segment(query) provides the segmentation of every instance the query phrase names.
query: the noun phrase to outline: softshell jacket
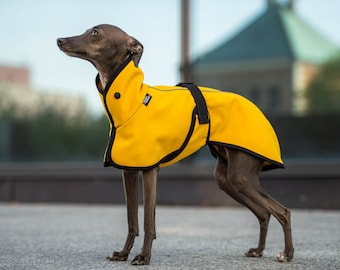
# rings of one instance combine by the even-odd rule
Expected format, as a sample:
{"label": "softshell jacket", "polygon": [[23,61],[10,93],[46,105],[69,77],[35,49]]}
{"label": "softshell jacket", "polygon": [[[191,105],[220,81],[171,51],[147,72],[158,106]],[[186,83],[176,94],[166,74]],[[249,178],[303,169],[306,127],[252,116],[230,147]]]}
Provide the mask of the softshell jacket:
{"label": "softshell jacket", "polygon": [[125,169],[144,169],[159,166],[164,167],[172,164],[190,155],[195,152],[206,144],[217,144],[246,152],[265,161],[263,170],[283,167],[278,140],[272,126],[263,114],[253,103],[239,95],[204,87],[196,87],[196,94],[186,86],[150,86],[143,83],[144,75],[140,68],[135,66],[131,59],[127,59],[109,81],[104,90],[97,75],[96,84],[110,124],[109,142],[104,155],[104,166],[112,166]]}

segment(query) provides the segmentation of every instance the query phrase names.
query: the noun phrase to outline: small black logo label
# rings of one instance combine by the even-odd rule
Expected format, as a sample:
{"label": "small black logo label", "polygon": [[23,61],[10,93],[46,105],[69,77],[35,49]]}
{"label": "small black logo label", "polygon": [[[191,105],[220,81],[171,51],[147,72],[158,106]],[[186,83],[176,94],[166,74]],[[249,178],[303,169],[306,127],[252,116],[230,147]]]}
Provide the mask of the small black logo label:
{"label": "small black logo label", "polygon": [[149,102],[150,103],[152,96],[148,94],[146,94],[145,99],[144,97],[143,104],[146,106],[148,106]]}

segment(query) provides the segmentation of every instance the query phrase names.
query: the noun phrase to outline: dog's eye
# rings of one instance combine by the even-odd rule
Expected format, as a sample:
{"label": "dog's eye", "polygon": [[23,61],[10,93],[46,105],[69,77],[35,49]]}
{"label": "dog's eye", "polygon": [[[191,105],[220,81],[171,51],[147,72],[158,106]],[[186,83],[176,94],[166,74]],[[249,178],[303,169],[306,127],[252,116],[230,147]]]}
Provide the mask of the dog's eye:
{"label": "dog's eye", "polygon": [[92,36],[96,36],[98,33],[98,31],[96,30],[92,30],[90,34]]}

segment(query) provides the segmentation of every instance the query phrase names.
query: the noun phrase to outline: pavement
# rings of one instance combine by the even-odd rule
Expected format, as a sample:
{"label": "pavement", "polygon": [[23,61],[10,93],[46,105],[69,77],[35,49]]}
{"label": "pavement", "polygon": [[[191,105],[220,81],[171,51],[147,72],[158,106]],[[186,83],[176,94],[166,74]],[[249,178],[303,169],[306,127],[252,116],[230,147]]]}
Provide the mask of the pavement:
{"label": "pavement", "polygon": [[[157,206],[157,238],[154,242],[150,266],[142,266],[141,269],[243,269],[290,269],[340,269],[340,211],[312,210],[292,210],[293,236],[295,247],[295,259],[289,263],[280,263],[275,260],[277,253],[283,249],[283,237],[281,227],[275,219],[271,219],[264,258],[247,258],[242,254],[250,248],[256,246],[259,228],[256,218],[247,209],[222,207],[216,208]],[[0,204],[0,270],[19,269],[56,269],[60,270],[114,269],[136,269],[137,266],[131,266],[129,261],[123,262],[110,262],[104,258],[115,250],[120,250],[126,238],[126,206],[114,205],[6,204]],[[143,237],[138,237],[132,250],[129,260],[139,253]],[[142,229],[142,209],[140,209],[140,226]]]}

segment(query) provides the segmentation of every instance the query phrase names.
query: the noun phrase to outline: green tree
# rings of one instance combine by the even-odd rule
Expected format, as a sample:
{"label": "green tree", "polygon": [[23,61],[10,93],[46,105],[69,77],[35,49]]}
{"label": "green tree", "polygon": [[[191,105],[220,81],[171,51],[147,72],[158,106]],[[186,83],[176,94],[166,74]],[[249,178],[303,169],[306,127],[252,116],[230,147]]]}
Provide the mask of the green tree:
{"label": "green tree", "polygon": [[320,72],[311,83],[306,92],[306,96],[308,101],[308,113],[313,114],[331,114],[340,113],[340,55],[338,55],[323,66]]}

